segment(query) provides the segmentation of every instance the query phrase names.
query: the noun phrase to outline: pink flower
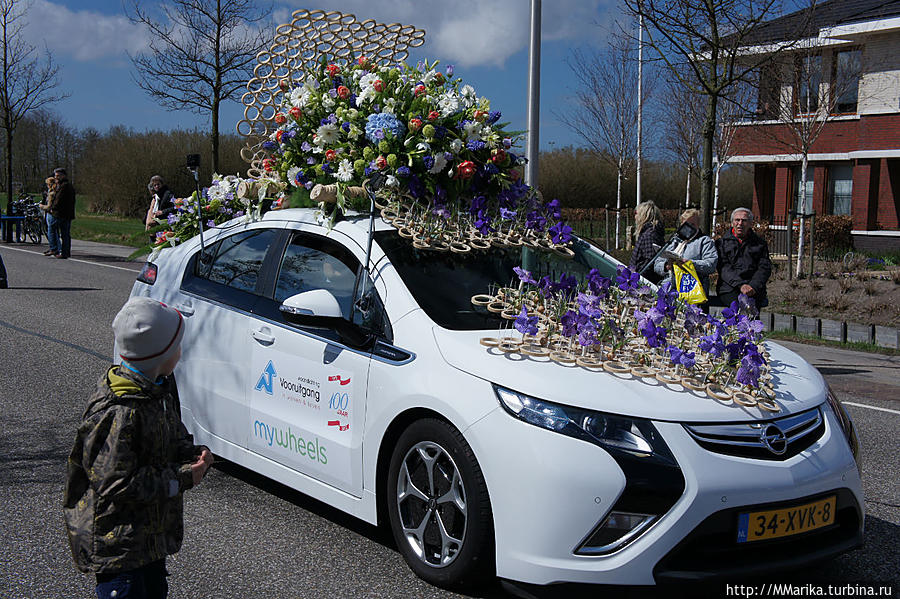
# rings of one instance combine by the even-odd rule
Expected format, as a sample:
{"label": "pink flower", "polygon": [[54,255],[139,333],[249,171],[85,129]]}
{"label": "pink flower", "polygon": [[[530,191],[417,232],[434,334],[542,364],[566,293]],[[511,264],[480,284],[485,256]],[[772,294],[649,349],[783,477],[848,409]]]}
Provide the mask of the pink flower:
{"label": "pink flower", "polygon": [[429,120],[433,121],[439,118],[440,116],[439,112],[435,111],[430,111],[427,117],[428,119]]}
{"label": "pink flower", "polygon": [[387,161],[383,155],[380,155],[376,158],[375,163],[376,167],[380,170],[384,169],[387,165]]}
{"label": "pink flower", "polygon": [[336,156],[336,154],[335,150],[329,150],[325,151],[325,157],[328,162],[330,162],[334,160]]}
{"label": "pink flower", "polygon": [[423,95],[426,91],[426,89],[424,85],[420,84],[414,88],[414,94],[415,96],[419,96]]}

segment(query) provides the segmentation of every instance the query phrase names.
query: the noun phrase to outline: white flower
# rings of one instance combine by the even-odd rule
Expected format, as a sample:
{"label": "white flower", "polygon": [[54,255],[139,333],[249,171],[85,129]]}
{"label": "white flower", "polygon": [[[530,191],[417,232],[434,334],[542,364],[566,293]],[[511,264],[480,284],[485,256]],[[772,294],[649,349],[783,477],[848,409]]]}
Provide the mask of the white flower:
{"label": "white flower", "polygon": [[454,154],[458,154],[462,150],[463,146],[463,142],[460,138],[455,138],[450,144],[450,149]]}
{"label": "white flower", "polygon": [[451,116],[459,110],[459,100],[453,92],[449,91],[440,96],[437,103],[441,116],[445,118]]}
{"label": "white flower", "polygon": [[335,105],[335,101],[328,93],[322,95],[322,106],[327,110],[331,110]]}
{"label": "white flower", "polygon": [[349,131],[347,131],[347,137],[352,140],[358,139],[362,132],[355,124],[351,124]]}
{"label": "white flower", "polygon": [[[479,139],[481,134],[482,126],[481,122],[475,121],[469,121],[465,126],[465,136],[467,140],[474,139]],[[458,149],[453,151],[458,152]]]}
{"label": "white flower", "polygon": [[343,182],[347,182],[350,181],[353,175],[353,169],[351,164],[348,159],[343,159],[341,162],[335,175],[337,179]]}
{"label": "white flower", "polygon": [[438,73],[433,69],[425,73],[422,79],[423,83],[427,86],[434,80]]}
{"label": "white flower", "polygon": [[319,127],[316,132],[316,142],[319,146],[332,144],[338,141],[339,135],[339,129],[336,124],[328,123]]}
{"label": "white flower", "polygon": [[476,95],[475,91],[473,87],[467,84],[463,86],[461,90],[460,89],[461,102],[465,108],[471,108],[475,103],[476,99]]}
{"label": "white flower", "polygon": [[399,187],[399,181],[396,177],[392,175],[388,175],[386,179],[385,186],[392,188],[396,188]]}
{"label": "white flower", "polygon": [[229,192],[227,182],[223,186],[222,182],[217,182],[208,188],[207,193],[209,200],[225,200],[228,190]]}
{"label": "white flower", "polygon": [[396,104],[396,100],[397,99],[393,98],[386,99],[382,108],[382,112],[387,113],[394,114],[394,109]]}
{"label": "white flower", "polygon": [[298,166],[294,166],[287,170],[287,178],[290,184],[298,188],[299,184],[297,181],[297,175],[301,170]]}
{"label": "white flower", "polygon": [[434,164],[428,172],[431,174],[436,174],[440,173],[442,169],[447,165],[447,161],[442,152],[438,152],[434,157]]}

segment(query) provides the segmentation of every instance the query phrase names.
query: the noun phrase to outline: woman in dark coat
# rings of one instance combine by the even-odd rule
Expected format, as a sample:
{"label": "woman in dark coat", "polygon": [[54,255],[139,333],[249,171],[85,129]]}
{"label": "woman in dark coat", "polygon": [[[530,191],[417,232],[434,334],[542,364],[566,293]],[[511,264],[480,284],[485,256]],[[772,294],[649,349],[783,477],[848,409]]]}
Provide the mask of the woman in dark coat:
{"label": "woman in dark coat", "polygon": [[[640,202],[635,211],[635,245],[629,266],[634,271],[640,272],[655,256],[664,243],[664,229],[660,211],[653,201]],[[658,283],[659,277],[651,267],[642,275],[653,283]]]}

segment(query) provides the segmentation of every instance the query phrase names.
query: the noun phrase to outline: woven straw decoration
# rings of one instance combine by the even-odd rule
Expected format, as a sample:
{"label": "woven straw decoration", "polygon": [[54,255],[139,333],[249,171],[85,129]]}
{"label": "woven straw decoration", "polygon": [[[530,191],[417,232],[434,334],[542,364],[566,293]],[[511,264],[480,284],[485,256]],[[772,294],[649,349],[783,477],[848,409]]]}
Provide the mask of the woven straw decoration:
{"label": "woven straw decoration", "polygon": [[326,55],[336,62],[346,62],[354,56],[365,55],[373,62],[381,64],[395,64],[408,58],[408,48],[420,47],[424,42],[426,31],[398,23],[382,24],[370,19],[361,22],[353,15],[337,11],[299,10],[293,13],[291,22],[277,27],[273,42],[268,51],[261,51],[257,56],[258,63],[243,95],[244,117],[237,125],[237,132],[247,139],[240,156],[251,165],[247,172],[249,177],[258,178],[263,174],[262,161],[267,155],[261,145],[277,127],[273,118],[281,105],[283,92],[303,80],[308,70],[317,68],[322,56]]}

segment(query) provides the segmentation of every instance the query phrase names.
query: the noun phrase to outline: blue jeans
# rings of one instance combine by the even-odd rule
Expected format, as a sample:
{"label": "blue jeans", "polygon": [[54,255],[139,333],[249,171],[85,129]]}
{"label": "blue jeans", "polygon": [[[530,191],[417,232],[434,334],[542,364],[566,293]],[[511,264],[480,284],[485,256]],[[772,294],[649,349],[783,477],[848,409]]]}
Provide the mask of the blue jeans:
{"label": "blue jeans", "polygon": [[168,591],[168,586],[166,578],[168,574],[165,567],[165,560],[163,559],[134,570],[112,574],[98,574],[96,590],[98,599],[166,599]]}
{"label": "blue jeans", "polygon": [[58,224],[58,219],[47,212],[46,218],[47,226],[47,234],[49,245],[49,250],[54,254],[59,254],[61,250],[59,232],[57,222]]}

